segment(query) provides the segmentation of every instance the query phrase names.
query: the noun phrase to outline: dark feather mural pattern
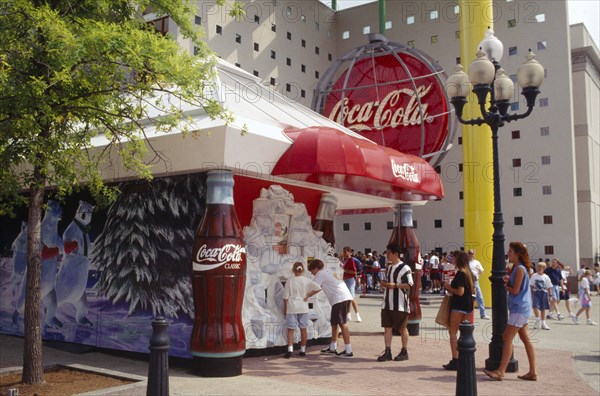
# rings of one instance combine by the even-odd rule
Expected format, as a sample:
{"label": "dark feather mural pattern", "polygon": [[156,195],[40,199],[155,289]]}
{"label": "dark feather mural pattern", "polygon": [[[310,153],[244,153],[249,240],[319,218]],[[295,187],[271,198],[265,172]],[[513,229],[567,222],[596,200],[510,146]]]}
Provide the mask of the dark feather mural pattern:
{"label": "dark feather mural pattern", "polygon": [[129,303],[129,315],[138,310],[151,310],[154,316],[162,315],[175,318],[182,313],[193,317],[193,299],[191,283],[191,256],[196,230],[204,211],[205,174],[194,174],[156,179],[149,184],[127,183],[122,186],[123,192],[109,210],[104,228],[95,242],[93,260],[100,271],[98,287],[113,303],[124,301]]}

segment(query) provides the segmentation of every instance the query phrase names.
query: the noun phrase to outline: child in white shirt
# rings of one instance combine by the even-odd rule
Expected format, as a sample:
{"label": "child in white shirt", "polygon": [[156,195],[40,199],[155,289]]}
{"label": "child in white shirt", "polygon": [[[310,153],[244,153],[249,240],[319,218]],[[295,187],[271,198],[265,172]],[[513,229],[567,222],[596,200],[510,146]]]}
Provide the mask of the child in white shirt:
{"label": "child in white shirt", "polygon": [[546,310],[550,310],[550,299],[552,295],[552,284],[550,278],[544,272],[546,265],[544,262],[538,262],[536,266],[537,272],[531,276],[530,284],[532,291],[532,306],[536,320],[533,328],[536,329],[540,328],[544,330],[550,330],[546,323]]}
{"label": "child in white shirt", "polygon": [[288,349],[284,356],[286,358],[290,358],[293,352],[293,346],[295,329],[300,328],[301,343],[299,356],[305,356],[306,353],[307,339],[308,315],[309,311],[308,299],[321,290],[319,285],[305,276],[303,276],[304,272],[304,268],[302,262],[295,262],[292,267],[292,271],[295,275],[287,280],[284,289],[284,304],[283,313],[286,318]]}
{"label": "child in white shirt", "polygon": [[592,305],[591,300],[590,285],[590,281],[592,274],[590,270],[585,270],[579,284],[579,296],[581,303],[581,307],[573,319],[575,324],[580,324],[578,317],[581,313],[585,311],[588,326],[589,325],[598,325],[590,317],[590,309]]}

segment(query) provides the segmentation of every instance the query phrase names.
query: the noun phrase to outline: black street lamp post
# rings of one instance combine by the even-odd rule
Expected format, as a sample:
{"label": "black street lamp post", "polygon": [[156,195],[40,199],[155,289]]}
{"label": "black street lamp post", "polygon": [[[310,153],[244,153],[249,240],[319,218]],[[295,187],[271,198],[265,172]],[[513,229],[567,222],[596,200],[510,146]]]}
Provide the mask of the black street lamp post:
{"label": "black street lamp post", "polygon": [[[496,370],[499,366],[502,357],[503,343],[503,335],[508,318],[507,305],[507,296],[504,285],[506,273],[503,224],[504,225],[501,203],[498,143],[498,129],[506,123],[529,117],[532,112],[544,74],[543,66],[535,60],[535,56],[530,50],[525,62],[519,67],[517,78],[527,105],[527,112],[520,114],[509,114],[508,111],[514,91],[514,84],[498,63],[502,56],[503,46],[489,28],[486,37],[480,44],[480,48],[476,58],[469,68],[468,76],[461,65],[457,64],[457,72],[448,78],[446,88],[460,124],[480,126],[486,124],[490,126],[492,134],[494,206],[493,223],[494,232],[492,237],[493,245],[492,270],[490,278],[492,289],[492,339],[489,345],[489,356],[485,364],[487,370]],[[466,97],[471,89],[471,83],[480,108],[481,117],[469,120],[462,119],[463,109],[467,101]],[[515,372],[518,368],[518,362],[512,358],[506,371]],[[490,106],[485,109],[489,96]]]}

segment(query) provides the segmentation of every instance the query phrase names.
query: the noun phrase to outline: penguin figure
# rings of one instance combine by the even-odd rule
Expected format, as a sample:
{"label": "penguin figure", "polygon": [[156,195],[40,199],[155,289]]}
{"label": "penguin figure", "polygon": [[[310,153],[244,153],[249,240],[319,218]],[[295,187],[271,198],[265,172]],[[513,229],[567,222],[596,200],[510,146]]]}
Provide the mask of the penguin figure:
{"label": "penguin figure", "polygon": [[78,324],[88,326],[93,326],[93,323],[87,318],[88,310],[88,305],[85,292],[90,264],[90,259],[91,247],[90,240],[88,235],[94,206],[84,201],[79,201],[79,205],[74,218],[63,234],[64,253],[59,271],[56,277],[56,290],[57,306],[67,303],[71,303],[76,308],[76,320]]}

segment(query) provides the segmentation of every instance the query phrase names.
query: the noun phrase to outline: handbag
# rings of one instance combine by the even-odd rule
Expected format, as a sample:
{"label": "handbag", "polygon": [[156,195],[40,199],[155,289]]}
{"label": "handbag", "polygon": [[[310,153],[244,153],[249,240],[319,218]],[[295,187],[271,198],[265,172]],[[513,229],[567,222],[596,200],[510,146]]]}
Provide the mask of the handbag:
{"label": "handbag", "polygon": [[451,296],[445,295],[441,303],[435,319],[435,323],[439,324],[440,326],[447,327],[449,326],[449,322],[451,301]]}

